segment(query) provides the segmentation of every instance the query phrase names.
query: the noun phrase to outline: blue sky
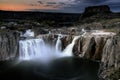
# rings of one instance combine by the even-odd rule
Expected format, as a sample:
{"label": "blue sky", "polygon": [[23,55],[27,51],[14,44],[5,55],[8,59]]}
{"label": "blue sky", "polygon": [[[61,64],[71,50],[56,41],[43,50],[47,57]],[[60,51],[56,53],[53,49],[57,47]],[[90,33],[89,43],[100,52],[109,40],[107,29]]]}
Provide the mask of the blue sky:
{"label": "blue sky", "polygon": [[9,10],[24,11],[43,11],[47,12],[45,11],[50,12],[60,12],[75,13],[79,13],[83,12],[85,7],[90,6],[105,5],[109,5],[112,11],[115,12],[120,12],[120,0],[0,0],[0,9],[3,10]]}

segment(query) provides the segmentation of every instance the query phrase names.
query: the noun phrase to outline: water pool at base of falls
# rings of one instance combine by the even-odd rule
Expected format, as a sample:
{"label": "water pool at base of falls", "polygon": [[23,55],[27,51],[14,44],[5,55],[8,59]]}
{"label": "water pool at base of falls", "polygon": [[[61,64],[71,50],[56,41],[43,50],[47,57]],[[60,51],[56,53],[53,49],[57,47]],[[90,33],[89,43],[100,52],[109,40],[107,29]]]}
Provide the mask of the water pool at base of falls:
{"label": "water pool at base of falls", "polygon": [[99,67],[99,63],[91,61],[78,58],[72,57],[67,58],[63,57],[65,58],[57,59],[55,60],[50,63],[51,64],[44,65],[39,62],[33,61],[35,60],[23,61],[6,61],[0,62],[0,80],[9,80],[7,79],[12,80],[98,80],[98,76],[97,75]]}

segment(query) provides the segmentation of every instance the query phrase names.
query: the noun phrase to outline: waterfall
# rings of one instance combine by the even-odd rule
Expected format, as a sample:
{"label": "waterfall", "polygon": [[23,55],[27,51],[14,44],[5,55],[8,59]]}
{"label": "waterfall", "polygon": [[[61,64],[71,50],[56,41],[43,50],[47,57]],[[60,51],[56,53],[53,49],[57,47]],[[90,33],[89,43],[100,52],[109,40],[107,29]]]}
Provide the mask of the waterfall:
{"label": "waterfall", "polygon": [[62,49],[62,44],[61,40],[62,36],[63,35],[59,34],[58,37],[56,44],[56,48],[55,46],[56,50],[57,51],[61,51]]}
{"label": "waterfall", "polygon": [[77,39],[81,37],[79,36],[75,36],[71,44],[70,44],[64,49],[63,53],[64,55],[62,56],[72,56],[73,54],[72,50],[73,52],[73,48]]}
{"label": "waterfall", "polygon": [[32,39],[20,40],[19,43],[19,50],[20,60],[27,60],[34,59],[38,59],[42,61],[49,61],[53,59],[64,57],[72,56],[73,53],[72,52],[73,48],[75,44],[75,41],[81,36],[78,36],[74,37],[74,38],[71,44],[69,44],[62,52],[62,43],[61,41],[62,35],[60,34],[57,39],[56,44],[55,46],[49,45],[47,43],[46,44],[42,38],[40,39]]}
{"label": "waterfall", "polygon": [[20,40],[19,43],[19,49],[20,59],[30,59],[34,57],[36,57],[36,55],[39,56],[36,54],[42,53],[39,55],[42,55],[43,51],[42,48],[44,48],[45,44],[43,40],[41,39],[32,39],[28,40]]}

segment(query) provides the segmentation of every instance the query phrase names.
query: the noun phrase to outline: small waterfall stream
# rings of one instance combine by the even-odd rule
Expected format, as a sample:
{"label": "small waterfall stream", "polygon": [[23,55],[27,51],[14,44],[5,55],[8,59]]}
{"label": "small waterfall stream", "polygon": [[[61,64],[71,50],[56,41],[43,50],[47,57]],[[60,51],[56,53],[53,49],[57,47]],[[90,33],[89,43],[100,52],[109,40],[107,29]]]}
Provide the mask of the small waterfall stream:
{"label": "small waterfall stream", "polygon": [[61,41],[62,35],[60,34],[59,33],[57,41],[55,47],[56,45],[56,52],[59,51],[61,51],[62,47],[62,42]]}
{"label": "small waterfall stream", "polygon": [[75,36],[72,42],[73,43],[71,43],[64,49],[63,54],[66,56],[72,56],[73,54],[73,52],[72,51],[75,44],[75,41],[79,38],[81,37],[79,36]]}

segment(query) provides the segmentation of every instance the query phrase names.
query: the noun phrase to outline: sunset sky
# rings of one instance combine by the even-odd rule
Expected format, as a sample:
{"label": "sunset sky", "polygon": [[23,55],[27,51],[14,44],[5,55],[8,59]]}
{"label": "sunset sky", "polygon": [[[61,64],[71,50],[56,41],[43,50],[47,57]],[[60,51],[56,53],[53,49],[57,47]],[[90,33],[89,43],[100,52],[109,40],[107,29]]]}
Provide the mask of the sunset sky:
{"label": "sunset sky", "polygon": [[47,12],[45,11],[52,12],[60,12],[75,13],[79,13],[83,12],[84,8],[88,6],[100,5],[104,4],[102,5],[108,5],[110,6],[112,11],[116,12],[120,12],[120,0],[0,0],[0,10],[5,10],[20,11],[43,11]]}

